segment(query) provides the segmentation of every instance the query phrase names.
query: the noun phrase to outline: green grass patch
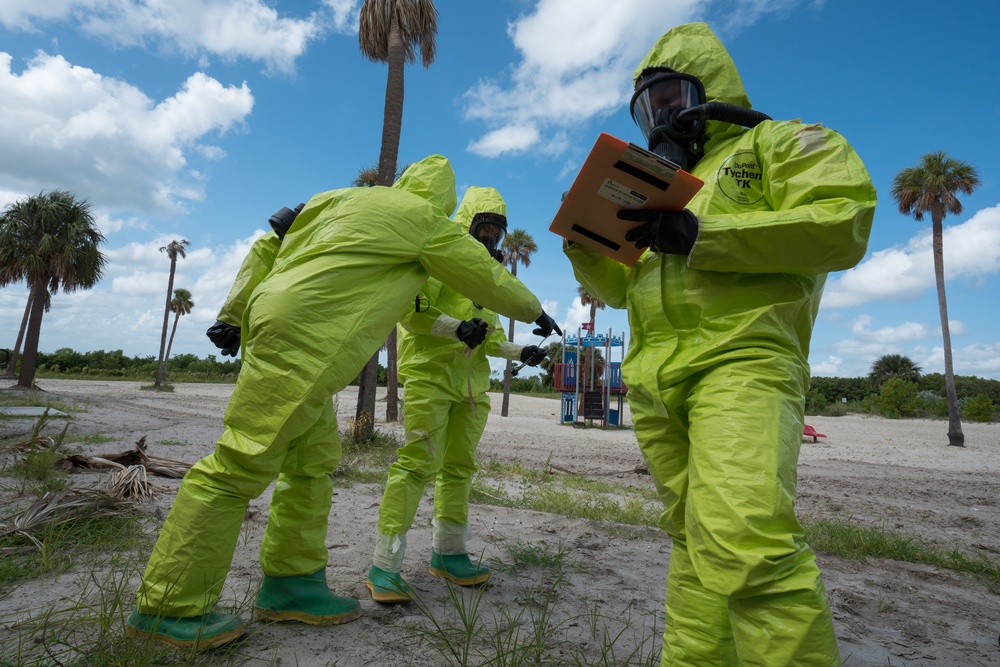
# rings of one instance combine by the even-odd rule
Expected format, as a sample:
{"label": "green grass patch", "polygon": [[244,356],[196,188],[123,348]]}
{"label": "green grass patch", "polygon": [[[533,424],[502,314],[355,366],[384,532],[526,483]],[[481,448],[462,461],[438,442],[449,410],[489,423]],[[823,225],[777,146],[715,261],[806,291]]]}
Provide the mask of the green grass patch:
{"label": "green grass patch", "polygon": [[655,527],[662,509],[653,491],[574,475],[551,475],[535,468],[526,468],[519,463],[507,464],[493,460],[482,466],[473,481],[470,497],[471,502],[520,509],[526,509],[598,521],[611,533],[621,526],[646,528]]}
{"label": "green grass patch", "polygon": [[883,558],[937,567],[971,575],[986,581],[994,593],[1000,593],[1000,563],[981,551],[970,553],[955,549],[942,549],[926,543],[918,537],[897,531],[845,522],[821,520],[805,525],[806,542],[816,550],[850,559]]}
{"label": "green grass patch", "polygon": [[341,462],[331,476],[335,486],[348,487],[355,483],[368,483],[377,484],[386,482],[388,469],[396,459],[398,449],[403,445],[394,434],[381,432],[376,429],[366,430],[354,427],[353,423],[347,428],[340,431],[342,450]]}
{"label": "green grass patch", "polygon": [[48,573],[60,573],[79,563],[92,565],[110,559],[114,562],[124,554],[139,551],[147,554],[151,539],[144,529],[147,518],[143,515],[123,513],[110,516],[84,518],[64,523],[45,525],[32,535],[33,539],[19,533],[0,535],[0,590],[10,590],[12,585],[29,578],[35,578]]}
{"label": "green grass patch", "polygon": [[100,434],[70,434],[66,436],[66,441],[68,442],[84,444],[102,444],[110,442],[117,442],[119,438],[107,436]]}

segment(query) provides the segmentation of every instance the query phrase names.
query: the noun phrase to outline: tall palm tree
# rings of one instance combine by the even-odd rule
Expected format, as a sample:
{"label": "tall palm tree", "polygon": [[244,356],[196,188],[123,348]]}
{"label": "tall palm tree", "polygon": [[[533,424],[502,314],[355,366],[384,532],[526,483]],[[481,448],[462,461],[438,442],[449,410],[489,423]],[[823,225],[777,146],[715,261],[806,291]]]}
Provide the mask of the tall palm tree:
{"label": "tall palm tree", "polygon": [[872,365],[868,378],[871,386],[877,390],[889,379],[898,378],[908,382],[919,383],[922,369],[906,356],[897,354],[889,354],[878,358]]}
{"label": "tall palm tree", "polygon": [[180,316],[190,314],[195,304],[192,300],[192,295],[190,291],[182,288],[174,289],[174,296],[170,303],[170,309],[175,315],[174,321],[167,346],[165,356],[165,360],[169,359],[178,322]]}
{"label": "tall palm tree", "polygon": [[178,256],[182,258],[186,257],[185,249],[190,242],[183,238],[181,241],[173,240],[166,246],[159,248],[160,252],[165,252],[170,260],[170,266],[167,295],[165,306],[157,371],[154,382],[154,387],[158,388],[165,382],[166,370],[166,349],[167,335],[175,275]]}
{"label": "tall palm tree", "polygon": [[[436,51],[437,11],[432,0],[364,0],[360,13],[359,46],[363,56],[374,62],[386,63],[388,68],[383,117],[383,126],[378,168],[378,185],[391,186],[396,173],[404,97],[404,65],[415,63],[417,46],[425,69],[433,63]],[[359,424],[370,426],[373,422],[378,360],[377,352],[366,364],[361,374],[356,415]],[[394,327],[387,340],[387,421],[396,421],[398,417],[398,381],[396,365],[396,331]]]}
{"label": "tall palm tree", "polygon": [[960,214],[963,208],[957,197],[958,193],[971,194],[980,183],[976,168],[964,162],[950,158],[943,150],[923,155],[919,166],[902,169],[893,180],[890,194],[897,202],[899,211],[906,215],[912,215],[916,221],[921,221],[925,213],[930,213],[932,224],[932,242],[934,267],[943,340],[946,388],[949,417],[948,437],[950,446],[964,447],[964,440],[956,394],[945,288],[943,257],[943,221],[947,213]]}
{"label": "tall palm tree", "polygon": [[[532,237],[526,230],[518,228],[507,234],[502,243],[505,260],[505,264],[510,267],[512,275],[516,277],[518,264],[522,264],[527,268],[530,264],[531,256],[538,248]],[[506,364],[504,375],[504,385],[501,416],[508,417],[510,387],[512,375],[512,363],[509,359]],[[508,340],[513,342],[515,321],[512,317],[509,323]]]}
{"label": "tall palm tree", "polygon": [[596,333],[595,327],[595,318],[597,310],[602,310],[606,307],[605,303],[593,295],[582,285],[578,285],[578,294],[581,300],[581,305],[590,307],[589,320],[591,334]]}
{"label": "tall palm tree", "polygon": [[0,218],[0,287],[25,279],[29,292],[29,312],[24,339],[24,351],[17,385],[28,389],[33,385],[43,313],[50,309],[51,297],[61,289],[67,292],[92,287],[100,279],[107,260],[98,248],[106,239],[96,227],[89,203],[66,191],[57,190],[19,200],[5,209]]}
{"label": "tall palm tree", "polygon": [[10,352],[4,377],[9,378],[15,377],[15,373],[17,361],[27,324],[31,308],[31,300],[27,298],[25,308],[18,334],[14,347]]}

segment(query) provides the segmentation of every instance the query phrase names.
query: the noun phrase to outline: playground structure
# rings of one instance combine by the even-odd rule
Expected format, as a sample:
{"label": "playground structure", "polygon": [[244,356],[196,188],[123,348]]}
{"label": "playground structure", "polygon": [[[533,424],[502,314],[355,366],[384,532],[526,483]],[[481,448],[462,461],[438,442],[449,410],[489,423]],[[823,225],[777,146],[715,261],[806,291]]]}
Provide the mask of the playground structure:
{"label": "playground structure", "polygon": [[[585,337],[581,328],[575,336],[564,336],[562,343],[562,361],[556,364],[553,373],[554,388],[562,393],[561,423],[571,423],[575,426],[600,420],[602,428],[609,426],[622,426],[623,398],[627,390],[621,378],[621,364],[624,357],[624,334],[615,337],[610,329],[607,335],[588,332]],[[612,360],[612,354],[616,347],[619,352],[617,361]],[[597,360],[596,350],[603,350],[603,359]]]}

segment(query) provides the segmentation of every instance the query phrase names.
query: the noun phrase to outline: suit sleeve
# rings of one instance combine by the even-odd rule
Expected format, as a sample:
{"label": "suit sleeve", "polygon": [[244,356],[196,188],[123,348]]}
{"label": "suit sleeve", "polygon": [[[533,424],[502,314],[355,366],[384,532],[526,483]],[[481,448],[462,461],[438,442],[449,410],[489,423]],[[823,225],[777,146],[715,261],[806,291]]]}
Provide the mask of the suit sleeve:
{"label": "suit sleeve", "polygon": [[754,210],[743,213],[699,214],[700,233],[688,259],[688,266],[693,269],[730,272],[819,274],[851,268],[862,259],[866,251],[876,203],[875,189],[861,160],[842,136],[818,125],[802,125],[786,122],[767,122],[755,127],[755,152],[762,168],[763,194],[772,210]]}
{"label": "suit sleeve", "polygon": [[619,262],[576,244],[563,243],[563,250],[573,266],[575,278],[593,295],[610,307],[621,309],[627,307],[627,290],[631,272],[631,268]]}
{"label": "suit sleeve", "polygon": [[218,320],[237,327],[241,326],[242,318],[252,292],[270,271],[274,263],[281,241],[274,232],[270,232],[255,241],[243,262],[228,296],[217,317]]}
{"label": "suit sleeve", "polygon": [[539,301],[524,284],[493,259],[483,245],[472,237],[459,225],[448,219],[444,219],[430,236],[419,252],[418,259],[431,276],[439,280],[472,301],[496,312],[523,322],[533,322],[540,317],[543,311]]}

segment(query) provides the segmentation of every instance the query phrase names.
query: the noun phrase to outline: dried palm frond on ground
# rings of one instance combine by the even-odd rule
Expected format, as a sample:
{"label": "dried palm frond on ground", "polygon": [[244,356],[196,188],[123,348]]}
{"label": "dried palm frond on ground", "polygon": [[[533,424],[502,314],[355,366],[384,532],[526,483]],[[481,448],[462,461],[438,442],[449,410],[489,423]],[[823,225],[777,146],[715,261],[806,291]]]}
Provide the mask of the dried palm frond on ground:
{"label": "dried palm frond on ground", "polygon": [[117,499],[145,501],[151,499],[161,488],[147,481],[146,468],[141,465],[134,465],[112,472],[105,483],[104,492]]}
{"label": "dried palm frond on ground", "polygon": [[97,456],[73,455],[59,461],[56,466],[67,468],[80,468],[89,469],[112,468],[124,469],[135,466],[142,466],[151,474],[178,479],[183,477],[192,464],[148,455],[146,452],[145,435],[136,442],[136,449],[114,454],[104,454]]}
{"label": "dried palm frond on ground", "polygon": [[14,443],[11,448],[21,451],[40,450],[40,451],[56,449],[62,445],[69,427],[69,423],[66,424],[61,432],[55,438],[41,433],[48,421],[48,411],[46,410],[39,418],[33,427],[28,439]]}
{"label": "dried palm frond on ground", "polygon": [[7,523],[0,526],[0,537],[17,533],[25,536],[41,549],[41,545],[31,533],[45,527],[82,519],[114,515],[123,511],[132,511],[133,505],[128,501],[113,497],[106,492],[94,489],[73,489],[52,493],[46,493],[23,511],[9,518]]}

